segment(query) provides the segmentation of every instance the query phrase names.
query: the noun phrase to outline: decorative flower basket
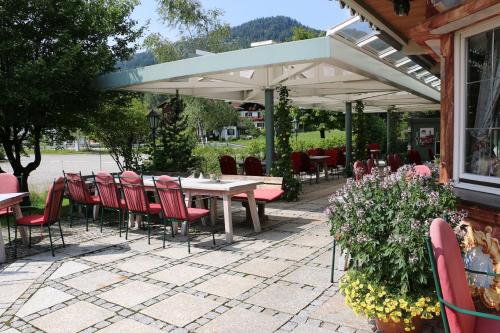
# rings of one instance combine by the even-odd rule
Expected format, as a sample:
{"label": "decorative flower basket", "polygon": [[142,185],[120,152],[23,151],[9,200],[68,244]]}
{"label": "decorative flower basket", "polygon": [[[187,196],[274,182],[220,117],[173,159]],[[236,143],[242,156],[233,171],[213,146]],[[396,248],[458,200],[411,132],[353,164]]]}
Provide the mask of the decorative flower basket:
{"label": "decorative flower basket", "polygon": [[395,173],[377,173],[366,175],[359,181],[348,180],[347,184],[330,198],[330,204],[327,210],[331,227],[331,235],[337,235],[337,244],[341,249],[349,254],[349,271],[340,281],[339,287],[346,300],[346,304],[356,312],[377,320],[380,329],[384,332],[416,332],[421,325],[421,319],[431,319],[439,315],[439,305],[435,294],[431,270],[424,244],[429,231],[430,224],[435,217],[442,217],[457,228],[465,213],[456,211],[456,197],[453,192],[451,184],[439,184],[428,174],[424,176],[418,174],[413,166],[403,166]]}
{"label": "decorative flower basket", "polygon": [[[386,321],[377,318],[375,321],[377,329],[382,332],[387,333],[406,333],[405,326],[402,322],[395,322],[389,318],[386,319]],[[424,321],[421,317],[412,318],[413,332],[418,333],[423,332]]]}

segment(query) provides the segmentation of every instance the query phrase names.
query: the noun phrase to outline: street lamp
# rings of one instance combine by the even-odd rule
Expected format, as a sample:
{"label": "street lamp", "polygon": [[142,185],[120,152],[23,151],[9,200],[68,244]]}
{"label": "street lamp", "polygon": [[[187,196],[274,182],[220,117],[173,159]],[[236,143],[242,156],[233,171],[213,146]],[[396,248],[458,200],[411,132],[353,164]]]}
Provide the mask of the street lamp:
{"label": "street lamp", "polygon": [[149,122],[149,125],[152,131],[153,147],[153,152],[157,151],[156,150],[156,131],[159,125],[160,119],[160,117],[158,113],[153,109],[147,114],[147,118]]}

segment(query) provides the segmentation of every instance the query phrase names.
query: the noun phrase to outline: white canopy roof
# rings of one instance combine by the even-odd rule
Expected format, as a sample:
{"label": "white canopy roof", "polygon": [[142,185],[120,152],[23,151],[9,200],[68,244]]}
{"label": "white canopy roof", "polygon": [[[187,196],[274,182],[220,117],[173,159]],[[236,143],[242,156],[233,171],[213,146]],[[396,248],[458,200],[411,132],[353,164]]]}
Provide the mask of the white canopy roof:
{"label": "white canopy roof", "polygon": [[174,93],[177,89],[181,95],[186,95],[239,102],[264,102],[264,89],[285,85],[290,88],[290,97],[295,105],[305,107],[315,107],[343,111],[346,101],[364,100],[366,112],[384,112],[393,105],[400,111],[418,111],[439,110],[440,93],[437,86],[407,71],[389,64],[380,57],[362,48],[349,45],[336,35],[313,39],[269,45],[216,54],[212,54],[139,68],[115,72],[101,76],[97,81],[97,86],[104,90],[124,90],[157,93]]}

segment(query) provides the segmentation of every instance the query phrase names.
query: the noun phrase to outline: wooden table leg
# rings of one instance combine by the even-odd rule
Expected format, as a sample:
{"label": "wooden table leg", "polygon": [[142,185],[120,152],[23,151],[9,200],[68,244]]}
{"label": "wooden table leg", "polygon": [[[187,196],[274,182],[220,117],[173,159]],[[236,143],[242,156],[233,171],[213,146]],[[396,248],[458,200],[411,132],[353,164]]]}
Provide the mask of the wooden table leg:
{"label": "wooden table leg", "polygon": [[231,200],[231,196],[229,195],[223,195],[224,218],[225,228],[226,242],[231,245],[233,238],[233,228],[232,221]]}
{"label": "wooden table leg", "polygon": [[[29,239],[27,229],[27,227],[19,227],[21,238],[23,245],[28,246],[29,244]],[[16,205],[12,208],[14,208],[14,211],[16,220],[22,218],[23,216],[21,209],[19,205]]]}
{"label": "wooden table leg", "polygon": [[316,164],[316,183],[319,183],[320,170],[319,169],[319,164],[318,162],[314,163]]}
{"label": "wooden table leg", "polygon": [[259,217],[257,210],[257,207],[253,191],[248,191],[250,192],[246,192],[248,200],[248,204],[249,206],[253,224],[254,226],[254,231],[256,232],[260,232],[261,230],[260,222]]}
{"label": "wooden table leg", "polygon": [[327,180],[329,179],[328,170],[327,160],[325,159],[323,162],[323,166],[325,174],[325,179]]}
{"label": "wooden table leg", "polygon": [[210,217],[212,226],[214,226],[216,224],[217,216],[217,197],[212,197],[210,200],[211,204],[210,211]]}

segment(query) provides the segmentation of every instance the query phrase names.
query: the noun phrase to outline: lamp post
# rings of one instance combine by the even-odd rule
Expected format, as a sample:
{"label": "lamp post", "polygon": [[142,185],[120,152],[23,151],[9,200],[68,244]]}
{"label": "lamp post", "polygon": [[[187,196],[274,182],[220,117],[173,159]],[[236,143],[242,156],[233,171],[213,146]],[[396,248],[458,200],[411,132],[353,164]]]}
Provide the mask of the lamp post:
{"label": "lamp post", "polygon": [[156,150],[156,131],[159,125],[160,119],[160,117],[158,113],[153,109],[147,114],[147,118],[149,122],[149,125],[152,131],[153,147],[153,155],[155,154]]}
{"label": "lamp post", "polygon": [[293,122],[293,127],[295,134],[295,140],[297,143],[298,131],[298,127],[299,121],[297,116],[293,119],[292,124]]}

